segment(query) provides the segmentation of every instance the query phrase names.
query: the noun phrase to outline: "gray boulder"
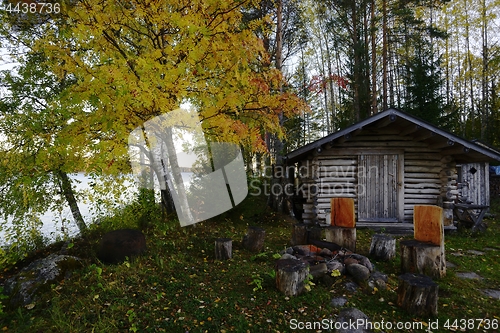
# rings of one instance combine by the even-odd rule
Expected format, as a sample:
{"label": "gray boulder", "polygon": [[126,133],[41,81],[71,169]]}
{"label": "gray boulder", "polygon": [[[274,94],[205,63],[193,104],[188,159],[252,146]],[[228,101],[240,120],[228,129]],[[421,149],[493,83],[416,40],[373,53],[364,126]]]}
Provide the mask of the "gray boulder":
{"label": "gray boulder", "polygon": [[338,307],[336,308],[342,307],[348,302],[347,298],[343,297],[335,297],[337,298],[333,298],[330,303],[333,307]]}
{"label": "gray boulder", "polygon": [[4,292],[10,296],[10,305],[14,307],[25,306],[34,302],[37,292],[45,288],[50,288],[50,285],[58,282],[70,276],[71,271],[83,267],[81,260],[77,257],[66,255],[51,254],[48,257],[34,261],[26,267],[22,269],[17,275],[5,281]]}
{"label": "gray boulder", "polygon": [[356,259],[359,263],[360,264],[368,268],[371,273],[374,269],[373,265],[370,260],[366,257],[358,254],[353,254],[349,257]]}
{"label": "gray boulder", "polygon": [[388,279],[387,275],[377,271],[371,274],[368,282],[368,286],[373,290],[375,287],[380,290],[385,290],[387,289],[387,285]]}
{"label": "gray boulder", "polygon": [[371,324],[365,325],[370,321],[367,315],[358,309],[354,308],[346,308],[340,312],[337,318],[335,327],[341,327],[336,331],[339,333],[362,333],[373,332],[369,328]]}
{"label": "gray boulder", "polygon": [[327,266],[329,274],[330,273],[335,270],[337,270],[341,273],[339,274],[344,274],[345,272],[345,267],[341,262],[334,260],[330,260],[332,261],[327,261]]}
{"label": "gray boulder", "polygon": [[356,283],[351,281],[347,281],[344,285],[345,290],[351,293],[356,293],[359,287]]}
{"label": "gray boulder", "polygon": [[366,281],[370,276],[370,272],[368,268],[363,265],[359,264],[352,264],[346,267],[347,272],[353,277],[353,279],[358,283]]}
{"label": "gray boulder", "polygon": [[132,229],[122,229],[109,232],[104,235],[100,243],[97,256],[102,262],[114,264],[122,262],[128,257],[129,259],[142,254],[147,251],[145,236],[141,231]]}
{"label": "gray boulder", "polygon": [[281,259],[297,259],[296,257],[288,253],[284,253],[281,257]]}

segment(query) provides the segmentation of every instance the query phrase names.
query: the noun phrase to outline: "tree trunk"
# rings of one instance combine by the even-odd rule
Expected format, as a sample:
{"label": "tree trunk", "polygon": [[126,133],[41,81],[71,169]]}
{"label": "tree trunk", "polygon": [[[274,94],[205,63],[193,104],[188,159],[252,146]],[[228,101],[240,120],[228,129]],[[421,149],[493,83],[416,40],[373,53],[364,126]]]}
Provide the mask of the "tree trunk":
{"label": "tree trunk", "polygon": [[[174,141],[172,127],[167,127],[164,131],[165,135],[164,142],[167,150],[170,173],[165,172],[165,175],[171,174],[175,182],[180,207],[181,211],[177,210],[177,213],[182,226],[187,225],[181,221],[183,220],[186,222],[193,221],[193,217],[190,210],[189,204],[187,199],[187,195],[177,157],[176,148],[175,150]],[[169,188],[172,188],[173,184],[169,183]],[[165,171],[167,171],[166,166],[167,165],[163,165]],[[162,156],[164,156],[163,151],[162,152]]]}
{"label": "tree trunk", "polygon": [[473,75],[472,56],[470,46],[470,31],[469,12],[468,10],[469,6],[469,2],[466,0],[464,0],[465,30],[465,37],[467,57],[466,56],[469,74],[469,87],[470,109],[470,116],[469,114],[470,119],[473,119],[472,124],[472,131],[471,136],[476,136],[475,127],[475,117],[476,119],[475,110],[474,85],[473,80]]}
{"label": "tree trunk", "polygon": [[379,260],[388,261],[394,259],[396,255],[396,240],[392,237],[387,235],[379,234],[375,234],[372,238],[369,254],[372,257]]}
{"label": "tree trunk", "polygon": [[438,293],[439,287],[430,277],[423,275],[416,275],[408,273],[399,276],[399,283],[397,293],[397,304],[408,312],[419,317],[423,317],[428,315],[433,316],[437,316],[438,312],[437,303],[438,305]]}
{"label": "tree trunk", "polygon": [[482,42],[482,90],[481,113],[481,131],[480,138],[484,140],[489,132],[490,125],[488,124],[489,112],[489,63],[488,40],[488,22],[487,13],[486,0],[481,0]]}
{"label": "tree trunk", "polygon": [[335,243],[353,252],[357,251],[356,250],[356,228],[348,228],[332,226],[325,228],[325,232],[326,240],[329,242]]}
{"label": "tree trunk", "polygon": [[309,269],[308,265],[304,262],[300,260],[294,259],[281,259],[276,262],[276,283],[277,289],[283,293],[287,296],[296,296],[302,293],[305,289],[304,285],[304,281],[307,277],[309,273]]}
{"label": "tree trunk", "polygon": [[353,90],[354,97],[353,104],[355,119],[358,123],[361,119],[361,100],[360,88],[362,84],[361,79],[362,79],[361,70],[361,53],[360,40],[358,32],[358,22],[357,7],[356,1],[352,1],[351,4],[352,33],[351,37],[353,44],[354,59],[353,74],[354,79]]}
{"label": "tree trunk", "polygon": [[215,242],[215,259],[218,260],[226,260],[232,258],[232,239],[228,238],[217,238]]}
{"label": "tree trunk", "polygon": [[370,32],[371,44],[371,79],[372,83],[371,92],[372,96],[371,107],[371,115],[376,114],[378,110],[377,99],[377,56],[376,41],[375,10],[376,2],[375,0],[371,0],[371,9],[370,26],[371,34]]}
{"label": "tree trunk", "polygon": [[446,274],[446,267],[445,256],[442,246],[430,244],[414,240],[405,240],[400,242],[401,258],[401,271],[403,272],[423,274],[436,278],[444,277]]}
{"label": "tree trunk", "polygon": [[388,109],[388,23],[387,14],[388,16],[387,9],[387,0],[382,0],[382,34],[383,38],[382,43],[382,109],[384,110]]}
{"label": "tree trunk", "polygon": [[264,249],[265,231],[264,229],[257,227],[253,226],[249,226],[248,229],[247,234],[243,237],[242,244],[244,248],[252,252],[260,252]]}
{"label": "tree trunk", "polygon": [[73,191],[71,182],[67,174],[60,170],[57,173],[57,177],[59,178],[61,191],[69,206],[73,217],[78,227],[80,234],[85,234],[88,230],[88,229],[82,216],[80,211]]}
{"label": "tree trunk", "polygon": [[[275,135],[273,137],[273,146],[275,157],[275,164],[270,186],[270,191],[268,201],[268,205],[278,212],[286,212],[285,197],[284,189],[286,184],[286,179],[284,172],[284,160],[283,162],[284,146],[283,141]],[[278,0],[276,3],[276,14],[277,18],[276,33],[276,41],[275,64],[276,69],[280,71],[282,70],[283,60],[283,19],[282,15],[283,5],[282,1]],[[281,112],[278,116],[280,125],[283,126],[284,120],[284,116]],[[279,89],[281,92],[282,88],[280,85]],[[276,174],[280,175],[277,178]]]}
{"label": "tree trunk", "polygon": [[170,190],[168,187],[164,190],[161,190],[160,195],[161,193],[161,205],[162,203],[163,210],[166,214],[167,215],[174,213],[175,213],[175,208],[174,201],[171,194]]}

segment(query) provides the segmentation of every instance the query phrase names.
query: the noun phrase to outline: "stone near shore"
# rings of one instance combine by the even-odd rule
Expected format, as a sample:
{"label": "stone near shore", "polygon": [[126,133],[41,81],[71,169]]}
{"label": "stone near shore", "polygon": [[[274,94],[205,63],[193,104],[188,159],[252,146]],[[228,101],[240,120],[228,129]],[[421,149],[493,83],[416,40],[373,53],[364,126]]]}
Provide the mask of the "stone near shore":
{"label": "stone near shore", "polygon": [[141,231],[132,229],[121,229],[106,233],[100,242],[97,256],[102,262],[114,264],[122,262],[128,257],[129,259],[142,254],[147,251],[145,236]]}
{"label": "stone near shore", "polygon": [[10,296],[10,305],[14,307],[23,306],[33,303],[36,299],[36,293],[43,288],[50,288],[50,285],[57,283],[70,276],[72,270],[83,267],[81,261],[78,257],[66,255],[51,254],[45,258],[34,261],[23,269],[15,276],[5,281],[4,292]]}

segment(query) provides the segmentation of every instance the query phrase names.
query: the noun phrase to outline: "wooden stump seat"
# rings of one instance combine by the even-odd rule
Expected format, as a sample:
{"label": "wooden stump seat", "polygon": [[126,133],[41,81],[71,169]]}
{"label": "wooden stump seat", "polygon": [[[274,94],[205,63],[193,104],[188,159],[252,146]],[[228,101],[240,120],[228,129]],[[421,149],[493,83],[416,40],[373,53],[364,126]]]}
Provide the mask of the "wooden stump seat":
{"label": "wooden stump seat", "polygon": [[357,251],[356,250],[356,228],[350,228],[342,227],[330,226],[325,229],[325,233],[326,241],[334,243],[339,245],[344,248],[348,249],[353,252]]}
{"label": "wooden stump seat", "polygon": [[331,225],[334,226],[348,228],[355,228],[355,219],[354,198],[331,198]]}
{"label": "wooden stump seat", "polygon": [[338,198],[331,198],[331,203],[330,226],[325,229],[325,236],[327,241],[335,243],[352,251],[356,251],[356,232],[355,213],[354,198],[346,198],[340,197]]}
{"label": "wooden stump seat", "polygon": [[414,239],[418,241],[430,243],[436,245],[441,245],[444,241],[444,226],[443,219],[444,221],[443,209],[440,207],[432,205],[416,205],[414,208]]}
{"label": "wooden stump seat", "polygon": [[418,205],[414,207],[414,240],[406,240],[400,242],[401,258],[401,271],[404,273],[415,273],[424,274],[435,278],[439,278],[446,275],[446,267],[444,243],[444,235],[443,210],[441,207],[429,205]]}

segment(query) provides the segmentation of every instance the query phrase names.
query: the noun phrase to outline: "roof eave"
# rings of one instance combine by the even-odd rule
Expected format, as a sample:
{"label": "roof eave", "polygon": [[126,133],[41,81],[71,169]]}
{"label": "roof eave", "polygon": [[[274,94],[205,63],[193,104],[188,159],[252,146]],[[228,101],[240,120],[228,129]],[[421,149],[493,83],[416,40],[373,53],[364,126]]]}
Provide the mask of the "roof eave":
{"label": "roof eave", "polygon": [[462,146],[463,146],[463,153],[457,155],[467,154],[471,150],[472,150],[486,157],[485,162],[491,162],[500,161],[500,154],[495,152],[493,149],[489,149],[470,141],[466,140],[439,128],[429,123],[414,117],[402,111],[395,109],[389,109],[339,131],[301,147],[286,155],[287,164],[291,164],[301,160],[306,155],[310,154],[319,148],[353,132],[376,122],[384,118],[389,117],[388,122],[394,122],[399,117],[424,128],[436,134]]}

